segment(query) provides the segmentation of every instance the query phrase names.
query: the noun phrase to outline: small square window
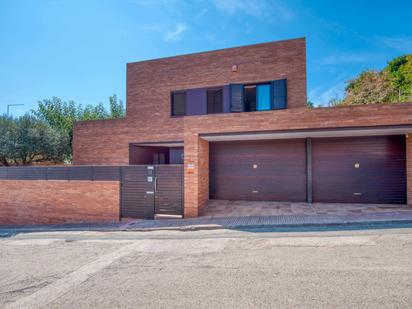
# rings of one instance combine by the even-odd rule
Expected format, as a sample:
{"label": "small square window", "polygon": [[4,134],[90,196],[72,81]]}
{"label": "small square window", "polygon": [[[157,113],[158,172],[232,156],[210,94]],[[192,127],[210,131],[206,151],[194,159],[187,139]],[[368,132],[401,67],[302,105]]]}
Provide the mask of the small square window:
{"label": "small square window", "polygon": [[176,92],[172,93],[172,109],[171,107],[172,112],[172,116],[182,116],[186,115],[186,93],[184,92]]}

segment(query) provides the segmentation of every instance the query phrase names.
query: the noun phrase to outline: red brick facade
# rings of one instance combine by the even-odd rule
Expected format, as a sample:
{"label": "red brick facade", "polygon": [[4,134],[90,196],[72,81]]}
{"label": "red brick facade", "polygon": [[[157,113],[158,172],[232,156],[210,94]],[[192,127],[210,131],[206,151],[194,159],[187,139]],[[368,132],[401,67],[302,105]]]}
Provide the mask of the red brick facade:
{"label": "red brick facade", "polygon": [[[170,98],[171,91],[191,88],[221,86],[231,83],[249,83],[288,78],[288,108],[303,107],[306,103],[306,52],[304,39],[296,39],[200,53],[127,64],[127,114],[126,119],[80,122],[75,124],[73,148],[74,148],[74,164],[129,164],[129,143],[183,141],[183,117],[171,117]],[[231,69],[233,64],[238,64],[238,71],[233,73]]]}
{"label": "red brick facade", "polygon": [[[127,64],[127,119],[79,122],[74,126],[74,164],[129,164],[129,143],[184,141],[185,185],[185,217],[196,217],[209,199],[209,143],[199,135],[210,133],[225,133],[349,128],[383,126],[412,125],[412,104],[384,105],[312,109],[306,108],[306,52],[304,39],[295,39],[174,57]],[[253,83],[287,78],[288,109],[283,110],[242,113],[233,113],[180,117],[171,117],[171,92],[176,90],[211,87],[225,85],[232,83]],[[408,176],[412,173],[411,153],[412,143],[407,138]],[[412,202],[412,178],[408,177],[408,201]],[[239,68],[235,73],[231,70],[234,63]],[[187,170],[188,165],[194,165],[194,170]]]}
{"label": "red brick facade", "polygon": [[58,180],[54,181],[36,180],[0,180],[1,189],[0,192],[0,224],[41,224],[64,223],[101,222],[114,222],[119,220],[119,182],[113,181],[62,181]]}
{"label": "red brick facade", "polygon": [[[209,133],[251,132],[311,129],[366,127],[398,125],[412,125],[412,103],[391,105],[376,105],[312,109],[303,108],[278,111],[232,114],[209,115],[185,117],[185,166],[192,163],[195,167],[194,173],[188,173],[185,168],[185,217],[191,217],[197,216],[207,201],[209,188],[208,173],[208,142],[202,139],[199,135]],[[408,155],[408,163],[407,174],[412,176],[412,165],[410,157],[412,146],[409,138],[407,143]],[[408,177],[408,202],[411,203],[412,191],[411,177]]]}

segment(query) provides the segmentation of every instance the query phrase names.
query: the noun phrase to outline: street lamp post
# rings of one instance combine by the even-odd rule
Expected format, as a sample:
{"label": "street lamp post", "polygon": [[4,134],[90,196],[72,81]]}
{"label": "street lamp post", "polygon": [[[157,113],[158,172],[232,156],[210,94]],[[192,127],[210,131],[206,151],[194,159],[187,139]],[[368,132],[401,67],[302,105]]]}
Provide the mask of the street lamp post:
{"label": "street lamp post", "polygon": [[25,104],[7,104],[7,116],[9,116],[10,107],[15,106],[22,106]]}

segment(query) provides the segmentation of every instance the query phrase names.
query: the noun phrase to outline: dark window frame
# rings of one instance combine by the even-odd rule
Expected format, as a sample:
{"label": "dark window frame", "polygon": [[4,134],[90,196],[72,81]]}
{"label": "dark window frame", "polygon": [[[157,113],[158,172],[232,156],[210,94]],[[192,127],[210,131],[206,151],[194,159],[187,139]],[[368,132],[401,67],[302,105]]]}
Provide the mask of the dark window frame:
{"label": "dark window frame", "polygon": [[[224,112],[224,88],[223,86],[221,87],[217,87],[207,88],[206,91],[206,113],[209,114],[219,114]],[[212,91],[220,91],[221,93],[221,98],[220,111],[214,112],[216,111],[211,111],[209,107],[209,92],[211,92]]]}
{"label": "dark window frame", "polygon": [[246,113],[253,112],[258,112],[274,110],[273,101],[273,88],[272,81],[262,81],[264,82],[248,83],[243,84],[243,104],[245,107],[246,99],[246,93],[245,88],[249,86],[255,86],[256,90],[256,109],[257,107],[257,86],[264,85],[268,85],[270,88],[270,109],[263,110],[259,110],[247,111],[244,110],[243,112],[248,112]]}
{"label": "dark window frame", "polygon": [[[170,111],[171,117],[175,118],[180,117],[184,117],[187,113],[187,92],[185,91],[172,91],[171,94],[171,99],[170,104],[171,108]],[[184,94],[185,98],[184,105],[184,114],[180,114],[176,115],[175,113],[174,106],[174,96],[177,94]]]}

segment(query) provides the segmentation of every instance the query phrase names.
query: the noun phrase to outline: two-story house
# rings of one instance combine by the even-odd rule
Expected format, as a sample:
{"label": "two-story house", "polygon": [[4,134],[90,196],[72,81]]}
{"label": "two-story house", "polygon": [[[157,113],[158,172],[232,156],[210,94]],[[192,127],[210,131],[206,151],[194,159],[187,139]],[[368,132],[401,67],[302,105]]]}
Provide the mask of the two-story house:
{"label": "two-story house", "polygon": [[294,39],[131,63],[127,64],[127,114],[125,119],[77,122],[74,133],[74,164],[124,165],[143,164],[184,164],[184,212],[186,217],[197,216],[210,199],[305,202],[376,203],[405,204],[412,189],[409,176],[412,166],[408,155],[412,149],[408,133],[412,131],[412,104],[406,104],[324,108],[311,109],[306,107],[306,54],[305,39]]}

